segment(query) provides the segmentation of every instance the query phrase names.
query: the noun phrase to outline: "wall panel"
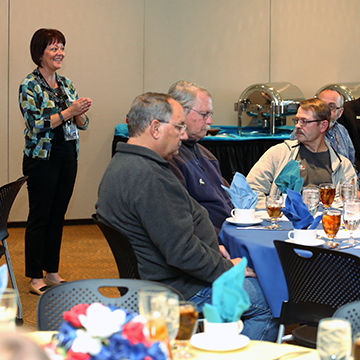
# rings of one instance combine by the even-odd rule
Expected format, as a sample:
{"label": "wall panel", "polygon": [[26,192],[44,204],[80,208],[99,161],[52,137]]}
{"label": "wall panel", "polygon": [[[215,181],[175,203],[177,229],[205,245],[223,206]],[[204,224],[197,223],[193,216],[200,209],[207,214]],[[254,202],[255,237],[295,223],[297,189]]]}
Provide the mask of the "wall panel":
{"label": "wall panel", "polygon": [[0,56],[0,130],[0,180],[0,186],[8,182],[9,181],[8,172],[8,119],[7,115],[8,109],[8,96],[7,92],[8,74],[8,0],[0,0],[0,49],[1,47]]}
{"label": "wall panel", "polygon": [[360,32],[359,14],[360,10],[360,2],[356,0],[337,1],[333,0],[294,0],[290,1],[278,0],[272,0],[271,25],[271,81],[290,81],[299,87],[307,98],[313,96],[320,87],[329,83],[360,81],[360,70],[359,66],[360,50],[359,44]]}
{"label": "wall panel", "polygon": [[195,82],[205,87],[212,93],[215,113],[213,120],[216,124],[237,124],[237,116],[234,110],[234,104],[243,90],[248,86],[254,83],[268,81],[269,69],[269,0],[263,0],[240,1],[234,0],[184,0],[180,1],[172,0],[145,0],[145,64],[144,68],[145,80],[145,90],[153,90],[166,92],[171,84],[181,79]]}

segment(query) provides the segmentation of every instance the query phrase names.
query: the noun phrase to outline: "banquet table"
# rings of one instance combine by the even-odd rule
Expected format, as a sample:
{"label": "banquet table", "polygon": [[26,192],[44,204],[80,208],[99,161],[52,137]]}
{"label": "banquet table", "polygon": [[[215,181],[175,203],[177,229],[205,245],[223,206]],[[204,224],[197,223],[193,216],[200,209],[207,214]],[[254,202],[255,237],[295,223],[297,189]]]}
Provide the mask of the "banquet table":
{"label": "banquet table", "polygon": [[[301,357],[301,360],[317,360],[318,358],[317,351],[312,349],[306,348],[299,346],[284,344],[278,344],[262,341],[251,341],[248,345],[240,349],[229,351],[209,351],[200,349],[190,346],[190,351],[194,354],[194,358],[200,360],[237,360],[241,357],[241,360],[272,360],[286,354],[297,352],[296,357]],[[44,345],[50,342],[54,332],[33,332],[25,334],[30,338],[40,345]]]}
{"label": "banquet table", "polygon": [[[279,318],[281,309],[282,302],[288,299],[288,293],[284,275],[281,266],[273,241],[280,240],[284,241],[288,239],[288,232],[293,229],[291,221],[279,221],[279,225],[281,225],[284,230],[271,230],[263,228],[271,223],[263,219],[263,223],[256,226],[242,227],[235,225],[225,221],[219,235],[220,241],[228,251],[231,257],[246,257],[249,265],[256,273],[261,287],[274,316]],[[350,248],[342,250],[360,257],[360,249]],[[346,238],[348,233],[341,229],[339,237]],[[258,217],[266,217],[264,211],[256,212]],[[321,225],[319,225],[318,233],[324,233],[321,229]],[[353,234],[360,237],[360,231],[357,231]]]}

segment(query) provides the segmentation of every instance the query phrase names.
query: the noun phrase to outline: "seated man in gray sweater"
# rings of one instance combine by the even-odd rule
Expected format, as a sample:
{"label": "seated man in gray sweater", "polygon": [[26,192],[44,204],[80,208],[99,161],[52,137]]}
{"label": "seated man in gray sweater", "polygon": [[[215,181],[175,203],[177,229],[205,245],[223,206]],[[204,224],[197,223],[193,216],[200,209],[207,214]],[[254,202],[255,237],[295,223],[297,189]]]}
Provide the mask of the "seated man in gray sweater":
{"label": "seated man in gray sweater", "polygon": [[[99,220],[119,230],[128,237],[137,256],[139,273],[142,279],[156,281],[172,286],[181,292],[185,299],[196,302],[200,312],[205,303],[211,303],[212,289],[212,282],[233,266],[240,262],[240,258],[232,259],[223,247],[219,248],[216,233],[206,210],[193,199],[171,171],[168,162],[177,153],[182,141],[187,139],[182,105],[165,94],[147,93],[136,97],[128,114],[129,142],[117,144],[116,153],[110,162],[101,181],[96,208]],[[253,340],[262,340],[275,341],[278,322],[273,317],[254,272],[249,268],[243,286],[249,295],[252,306],[243,314],[244,328],[243,333]]]}

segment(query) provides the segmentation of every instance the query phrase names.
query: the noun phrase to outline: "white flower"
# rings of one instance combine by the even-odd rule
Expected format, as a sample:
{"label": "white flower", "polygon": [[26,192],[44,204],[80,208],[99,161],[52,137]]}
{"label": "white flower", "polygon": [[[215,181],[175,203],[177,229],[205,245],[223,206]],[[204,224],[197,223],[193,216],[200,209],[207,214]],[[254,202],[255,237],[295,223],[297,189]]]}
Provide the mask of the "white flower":
{"label": "white flower", "polygon": [[93,303],[88,307],[86,311],[86,315],[79,315],[79,320],[84,328],[88,331],[91,336],[94,337],[107,338],[120,330],[122,326],[125,322],[126,317],[126,313],[122,310],[119,309],[111,312],[110,308],[100,303]]}
{"label": "white flower", "polygon": [[86,331],[79,329],[80,330],[76,330],[76,338],[75,338],[71,348],[74,352],[89,353],[90,355],[94,355],[98,354],[101,350],[102,345],[101,340],[100,338],[96,338],[92,337],[90,333]]}

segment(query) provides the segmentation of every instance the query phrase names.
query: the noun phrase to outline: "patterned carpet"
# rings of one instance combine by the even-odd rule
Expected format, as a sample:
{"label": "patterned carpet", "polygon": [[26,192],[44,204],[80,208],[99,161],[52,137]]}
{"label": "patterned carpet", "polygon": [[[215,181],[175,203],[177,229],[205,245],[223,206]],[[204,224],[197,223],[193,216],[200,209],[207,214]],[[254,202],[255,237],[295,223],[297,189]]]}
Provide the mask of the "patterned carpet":
{"label": "patterned carpet", "polygon": [[[95,225],[72,225],[70,226],[65,226],[64,230],[60,263],[60,275],[68,281],[92,278],[118,278],[118,273],[115,261],[108,245],[99,228]],[[29,293],[28,287],[29,279],[24,276],[24,228],[9,228],[10,235],[7,241],[9,249],[11,260],[20,294],[23,310],[24,330],[36,331],[36,308],[39,296]],[[6,262],[3,256],[0,260],[0,265]],[[9,281],[9,287],[11,287],[10,280]]]}

